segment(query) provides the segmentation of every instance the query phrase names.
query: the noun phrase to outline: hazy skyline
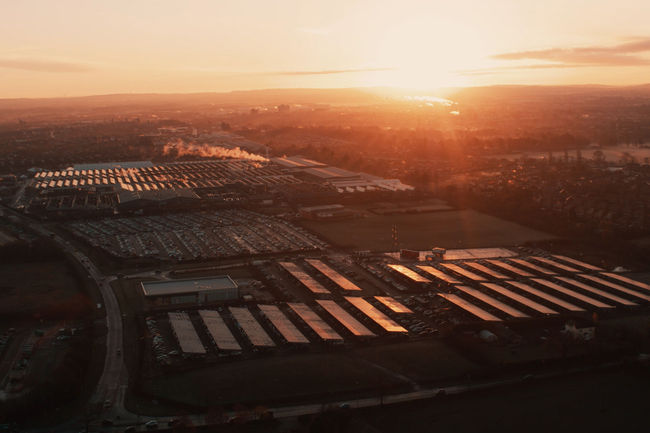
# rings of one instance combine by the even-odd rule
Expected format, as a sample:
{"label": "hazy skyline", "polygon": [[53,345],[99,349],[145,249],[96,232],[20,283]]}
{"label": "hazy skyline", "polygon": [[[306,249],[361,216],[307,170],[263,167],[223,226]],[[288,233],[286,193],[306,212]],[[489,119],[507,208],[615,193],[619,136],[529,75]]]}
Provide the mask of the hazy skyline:
{"label": "hazy skyline", "polygon": [[224,91],[256,88],[391,86],[426,89],[441,87],[501,84],[636,84],[650,82],[650,33],[647,29],[650,3],[642,0],[603,1],[571,1],[550,0],[543,3],[523,0],[441,2],[437,1],[304,1],[284,0],[272,2],[246,1],[233,2],[148,0],[103,2],[70,0],[56,2],[28,0],[4,4],[0,43],[0,97],[40,97],[119,93]]}

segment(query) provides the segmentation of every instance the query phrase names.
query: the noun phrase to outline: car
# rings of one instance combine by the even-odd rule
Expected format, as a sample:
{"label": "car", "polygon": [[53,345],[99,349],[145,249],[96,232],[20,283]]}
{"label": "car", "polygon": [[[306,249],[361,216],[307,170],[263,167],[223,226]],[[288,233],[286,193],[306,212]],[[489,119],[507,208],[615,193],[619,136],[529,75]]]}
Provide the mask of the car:
{"label": "car", "polygon": [[264,412],[260,413],[258,418],[261,420],[273,420],[274,418],[274,414],[273,412],[269,410],[265,410]]}
{"label": "car", "polygon": [[227,423],[232,424],[240,424],[244,423],[248,421],[248,419],[246,416],[239,414],[241,415],[235,415],[228,418]]}

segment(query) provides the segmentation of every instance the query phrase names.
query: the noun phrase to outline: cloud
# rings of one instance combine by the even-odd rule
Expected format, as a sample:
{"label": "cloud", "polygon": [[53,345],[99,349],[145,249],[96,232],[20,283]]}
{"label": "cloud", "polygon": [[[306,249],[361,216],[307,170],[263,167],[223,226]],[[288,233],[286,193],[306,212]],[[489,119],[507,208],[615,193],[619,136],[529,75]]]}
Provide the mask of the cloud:
{"label": "cloud", "polygon": [[481,69],[467,70],[462,70],[458,71],[459,74],[472,76],[473,75],[486,75],[519,70],[549,69],[564,68],[577,68],[591,66],[593,65],[587,64],[557,63],[545,63],[541,64],[530,64],[511,66],[498,67]]}
{"label": "cloud", "polygon": [[323,75],[336,74],[355,73],[368,72],[387,71],[394,70],[394,68],[362,68],[358,69],[342,69],[326,70],[304,71],[289,71],[269,72],[261,73],[261,75],[281,75],[290,76],[313,75]]}
{"label": "cloud", "polygon": [[561,48],[553,48],[537,50],[529,50],[496,54],[489,58],[496,60],[509,61],[537,61],[543,63],[529,63],[470,70],[462,70],[457,72],[462,75],[487,75],[519,70],[550,69],[569,68],[646,66],[650,65],[650,58],[642,56],[645,52],[650,52],[650,37],[632,39],[620,44],[609,46],[592,46]]}
{"label": "cloud", "polygon": [[24,59],[0,59],[0,68],[11,69],[40,72],[63,73],[70,73],[87,72],[93,69],[89,66],[84,64],[68,62],[46,60]]}
{"label": "cloud", "polygon": [[[590,66],[631,66],[650,65],[650,59],[637,54],[650,51],[650,38],[639,38],[612,46],[594,46],[563,48],[554,48],[503,53],[491,56],[492,59],[501,60],[531,60],[544,61],[553,63],[539,65],[542,67],[567,67]],[[529,69],[535,65],[525,65],[514,67]]]}

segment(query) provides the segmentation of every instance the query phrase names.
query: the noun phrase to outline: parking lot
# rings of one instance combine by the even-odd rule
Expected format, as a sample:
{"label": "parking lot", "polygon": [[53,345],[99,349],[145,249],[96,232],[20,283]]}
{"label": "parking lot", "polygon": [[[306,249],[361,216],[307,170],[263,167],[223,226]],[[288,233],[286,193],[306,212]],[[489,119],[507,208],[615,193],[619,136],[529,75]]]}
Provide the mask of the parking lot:
{"label": "parking lot", "polygon": [[75,235],[91,245],[102,249],[111,255],[122,258],[149,258],[170,259],[181,261],[304,251],[312,251],[326,247],[326,244],[304,230],[280,219],[266,216],[245,210],[232,209],[212,212],[173,214],[169,215],[95,220],[68,223],[64,226]]}

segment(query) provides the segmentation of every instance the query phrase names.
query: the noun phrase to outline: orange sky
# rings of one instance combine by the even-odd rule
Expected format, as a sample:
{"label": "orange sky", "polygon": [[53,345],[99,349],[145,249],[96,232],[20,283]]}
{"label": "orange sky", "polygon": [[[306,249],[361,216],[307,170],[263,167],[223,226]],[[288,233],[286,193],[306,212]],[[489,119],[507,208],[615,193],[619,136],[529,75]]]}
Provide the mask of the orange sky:
{"label": "orange sky", "polygon": [[90,0],[23,0],[3,3],[0,31],[0,97],[35,97],[137,92],[191,92],[284,87],[326,87],[393,86],[428,90],[448,86],[503,84],[636,84],[650,81],[650,0],[551,0],[409,1],[353,0],[303,1],[131,0],[94,1]]}

